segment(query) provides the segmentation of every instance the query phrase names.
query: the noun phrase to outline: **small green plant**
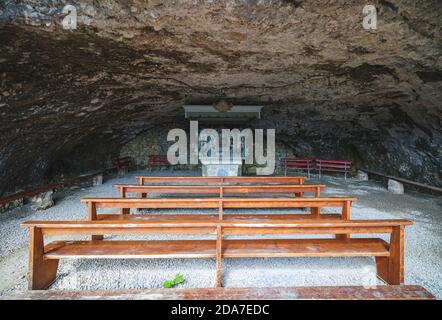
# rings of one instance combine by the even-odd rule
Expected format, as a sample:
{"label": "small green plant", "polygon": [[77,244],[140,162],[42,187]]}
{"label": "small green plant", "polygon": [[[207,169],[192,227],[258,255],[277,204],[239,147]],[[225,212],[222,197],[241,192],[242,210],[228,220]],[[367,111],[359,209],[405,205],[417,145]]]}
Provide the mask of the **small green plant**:
{"label": "small green plant", "polygon": [[173,280],[168,281],[164,281],[163,284],[163,288],[170,288],[174,286],[184,282],[185,280],[182,274],[177,274]]}

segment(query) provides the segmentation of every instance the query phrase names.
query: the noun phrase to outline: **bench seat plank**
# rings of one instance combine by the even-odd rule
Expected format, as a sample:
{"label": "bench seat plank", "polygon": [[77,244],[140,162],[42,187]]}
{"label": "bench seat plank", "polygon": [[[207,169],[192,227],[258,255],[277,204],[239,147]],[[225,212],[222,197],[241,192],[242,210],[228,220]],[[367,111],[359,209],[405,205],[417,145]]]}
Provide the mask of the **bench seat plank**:
{"label": "bench seat plank", "polygon": [[289,300],[295,300],[299,299],[306,300],[316,299],[337,300],[435,300],[435,297],[421,286],[413,285],[383,285],[366,288],[362,286],[328,286],[294,287],[248,288],[174,288],[164,289],[160,288],[148,289],[105,290],[73,291],[63,291],[43,290],[29,291],[13,296],[4,296],[0,298],[6,300],[89,300],[93,299],[108,300],[199,300],[276,300],[280,299]]}
{"label": "bench seat plank", "polygon": [[[59,241],[51,243],[45,247],[45,259],[78,258],[86,258],[90,259],[99,258],[123,259],[132,258],[216,258],[216,240],[161,240],[149,241],[137,240],[135,241]],[[389,245],[381,239],[352,239],[348,240],[328,239],[263,239],[261,240],[223,240],[223,258],[232,258],[263,257],[359,257],[366,256],[389,257]]]}
{"label": "bench seat plank", "polygon": [[287,228],[325,228],[342,227],[353,228],[386,227],[402,226],[411,225],[411,221],[404,219],[365,220],[351,220],[347,221],[337,220],[321,220],[319,221],[310,219],[302,220],[295,219],[293,220],[273,220],[263,223],[261,219],[256,218],[247,221],[234,219],[230,220],[201,220],[197,221],[189,219],[171,220],[140,220],[128,221],[124,220],[106,221],[75,221],[71,220],[59,221],[44,220],[36,221],[27,221],[22,223],[20,227],[34,227],[50,229],[89,229],[104,228],[109,230],[123,228],[127,228],[127,234],[131,233],[128,229],[145,228],[162,228],[185,227],[215,227],[219,225],[223,227],[246,227],[250,228],[271,227],[277,227],[279,226]]}

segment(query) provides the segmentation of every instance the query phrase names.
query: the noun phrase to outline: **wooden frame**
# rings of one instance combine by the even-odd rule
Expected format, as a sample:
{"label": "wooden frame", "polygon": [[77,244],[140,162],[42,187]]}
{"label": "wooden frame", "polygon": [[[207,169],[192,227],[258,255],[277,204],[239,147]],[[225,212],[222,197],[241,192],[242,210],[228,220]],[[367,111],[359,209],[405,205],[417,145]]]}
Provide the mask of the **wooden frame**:
{"label": "wooden frame", "polygon": [[[342,221],[316,221],[274,220],[263,223],[262,221],[184,220],[171,221],[167,220],[139,220],[131,221],[27,221],[20,226],[30,228],[29,237],[29,290],[45,289],[55,280],[59,259],[66,258],[217,258],[216,281],[218,287],[222,286],[222,258],[278,257],[350,257],[373,256],[376,260],[378,276],[389,284],[402,284],[404,279],[404,227],[413,224],[408,220],[364,220]],[[207,234],[216,235],[216,240],[194,240],[146,241],[57,241],[44,246],[44,236],[61,235],[92,235],[97,233],[106,234]],[[380,239],[366,238],[346,239],[282,239],[266,241],[265,239],[253,240],[248,239],[236,240],[225,240],[222,235],[229,234],[239,235],[274,234],[365,234],[390,233],[389,244]]]}

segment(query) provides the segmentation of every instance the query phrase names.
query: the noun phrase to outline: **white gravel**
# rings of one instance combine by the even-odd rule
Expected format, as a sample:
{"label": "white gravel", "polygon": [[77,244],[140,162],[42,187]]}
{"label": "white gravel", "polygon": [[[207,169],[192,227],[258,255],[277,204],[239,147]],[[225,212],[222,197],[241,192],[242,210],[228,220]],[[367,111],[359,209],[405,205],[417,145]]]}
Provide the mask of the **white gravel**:
{"label": "white gravel", "polygon": [[[423,285],[438,298],[442,298],[442,198],[415,192],[408,192],[404,195],[396,195],[389,193],[383,185],[370,181],[361,182],[335,177],[324,177],[320,180],[310,179],[307,183],[320,182],[328,185],[323,195],[356,195],[360,198],[352,207],[352,218],[359,219],[394,218],[405,218],[413,221],[414,225],[406,229],[405,238],[405,283]],[[215,285],[215,261],[211,259],[136,259],[132,260],[61,260],[57,280],[50,289],[59,290],[126,289],[135,288],[149,288],[160,287],[164,280],[172,279],[176,273],[182,273],[186,280],[180,287],[209,287]],[[370,285],[383,283],[376,276],[374,258],[280,258],[276,259],[223,259],[223,284],[228,287],[249,287],[331,285]],[[86,196],[94,197],[98,196],[113,197],[119,196],[113,185],[117,183],[135,183],[135,175],[198,175],[198,172],[168,171],[156,172],[133,172],[122,178],[108,180],[101,186],[85,188],[76,188],[57,193],[55,206],[41,212],[36,212],[28,205],[0,215],[0,295],[18,293],[27,289],[27,231],[19,227],[20,223],[29,220],[72,220],[85,219],[87,211],[85,205],[78,200]],[[162,239],[162,236],[147,236],[143,239]],[[163,210],[164,214],[175,213],[180,210]],[[140,237],[122,237],[112,236],[113,239],[127,239]],[[252,212],[269,212],[269,210],[252,210]],[[196,237],[187,236],[182,238],[192,239]]]}

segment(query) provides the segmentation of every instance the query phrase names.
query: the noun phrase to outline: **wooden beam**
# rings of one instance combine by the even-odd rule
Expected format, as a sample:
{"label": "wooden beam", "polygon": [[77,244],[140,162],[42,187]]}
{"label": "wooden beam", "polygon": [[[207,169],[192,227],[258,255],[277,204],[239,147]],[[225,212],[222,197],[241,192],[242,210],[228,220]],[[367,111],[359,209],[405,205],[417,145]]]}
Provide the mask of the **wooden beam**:
{"label": "wooden beam", "polygon": [[359,169],[361,170],[368,173],[372,175],[378,176],[383,178],[395,180],[405,184],[411,185],[415,187],[423,189],[440,194],[442,194],[442,188],[425,184],[423,183],[413,181],[406,179],[388,175],[378,172],[372,170],[364,169]]}

